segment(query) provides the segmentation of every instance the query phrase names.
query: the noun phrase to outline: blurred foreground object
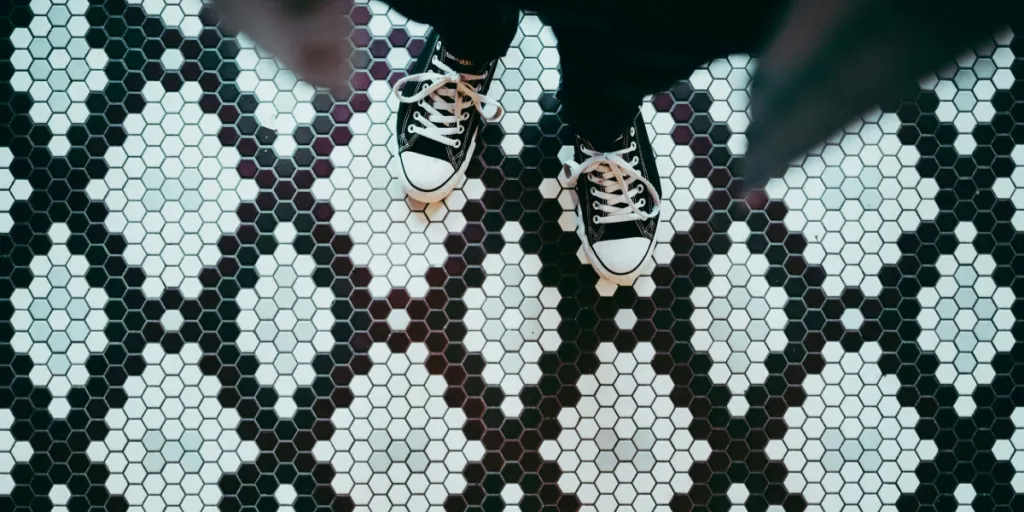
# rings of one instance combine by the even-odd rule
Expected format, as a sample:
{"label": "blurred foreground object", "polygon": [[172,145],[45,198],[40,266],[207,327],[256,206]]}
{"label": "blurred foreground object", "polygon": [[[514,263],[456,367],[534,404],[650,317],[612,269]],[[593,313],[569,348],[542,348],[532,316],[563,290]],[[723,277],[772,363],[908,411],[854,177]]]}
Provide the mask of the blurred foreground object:
{"label": "blurred foreground object", "polygon": [[770,179],[783,176],[792,161],[874,106],[899,99],[915,91],[921,78],[928,72],[941,68],[1023,15],[1024,3],[1020,0],[797,0],[762,54],[752,87],[751,98],[752,123],[748,131],[749,146],[740,172],[746,189],[763,187]]}
{"label": "blurred foreground object", "polygon": [[214,5],[220,15],[226,30],[232,33],[242,33],[273,55],[298,76],[313,85],[337,92],[344,90],[349,80],[351,67],[349,62],[352,46],[349,38],[352,27],[349,15],[352,5],[352,0],[214,0]]}

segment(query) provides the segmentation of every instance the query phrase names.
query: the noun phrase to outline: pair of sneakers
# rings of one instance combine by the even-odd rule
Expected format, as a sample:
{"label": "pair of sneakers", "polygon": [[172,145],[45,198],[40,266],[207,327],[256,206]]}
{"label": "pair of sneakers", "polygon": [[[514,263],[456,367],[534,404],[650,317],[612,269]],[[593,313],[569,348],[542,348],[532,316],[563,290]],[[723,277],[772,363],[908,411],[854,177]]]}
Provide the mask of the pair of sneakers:
{"label": "pair of sneakers", "polygon": [[[400,99],[397,131],[403,183],[409,196],[421,202],[432,203],[445,199],[463,178],[475,150],[478,133],[484,120],[496,120],[503,113],[497,101],[485,96],[497,69],[498,60],[479,64],[450,54],[435,34],[418,59],[412,73],[395,83],[395,93]],[[566,163],[560,179],[565,186],[574,187],[577,195],[577,231],[590,262],[601,277],[620,284],[631,284],[652,256],[659,216],[660,180],[642,116],[638,111],[632,126],[614,142],[614,147],[597,149],[587,140],[576,136],[574,161]]]}

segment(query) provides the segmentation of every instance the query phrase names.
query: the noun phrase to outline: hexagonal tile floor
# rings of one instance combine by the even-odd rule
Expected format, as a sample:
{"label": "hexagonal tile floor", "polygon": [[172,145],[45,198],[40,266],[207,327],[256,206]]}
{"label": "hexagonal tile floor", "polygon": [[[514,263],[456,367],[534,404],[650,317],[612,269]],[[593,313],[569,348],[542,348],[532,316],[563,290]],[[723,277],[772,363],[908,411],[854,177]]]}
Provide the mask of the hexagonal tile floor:
{"label": "hexagonal tile floor", "polygon": [[392,85],[422,49],[426,30],[374,2],[355,5],[357,69],[346,97],[333,98],[305,84],[249,40],[222,35],[200,0],[13,0],[0,4],[0,510],[283,510],[678,510],[1009,511],[1024,505],[1024,352],[1016,342],[1024,335],[1024,118],[1024,37],[1009,29],[922,82],[917,96],[863,115],[752,199],[738,200],[730,169],[743,152],[751,58],[738,55],[713,62],[642,107],[663,177],[664,215],[653,264],[630,288],[599,281],[573,234],[572,196],[555,180],[570,139],[558,115],[558,54],[550,30],[526,15],[493,89],[508,113],[486,129],[467,178],[443,204],[425,205],[406,200],[396,179]]}

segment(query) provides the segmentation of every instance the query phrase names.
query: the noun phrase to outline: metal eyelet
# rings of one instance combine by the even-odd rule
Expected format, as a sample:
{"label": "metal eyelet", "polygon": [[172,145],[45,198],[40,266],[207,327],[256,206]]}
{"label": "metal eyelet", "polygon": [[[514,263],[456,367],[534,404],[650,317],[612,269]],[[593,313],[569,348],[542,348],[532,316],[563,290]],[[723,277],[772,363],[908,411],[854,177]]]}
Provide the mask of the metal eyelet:
{"label": "metal eyelet", "polygon": [[644,186],[643,184],[639,184],[637,188],[638,193],[643,193],[644,191]]}
{"label": "metal eyelet", "polygon": [[596,214],[592,219],[595,224],[600,224],[600,219]]}
{"label": "metal eyelet", "polygon": [[636,201],[636,206],[641,208],[645,206],[646,202],[646,200],[642,198],[637,203]]}
{"label": "metal eyelet", "polygon": [[409,125],[407,128],[407,131],[410,133],[415,133],[414,127],[413,125]]}
{"label": "metal eyelet", "polygon": [[592,208],[597,209],[599,209],[600,204],[596,201],[595,201],[593,202],[592,203]]}
{"label": "metal eyelet", "polygon": [[635,135],[636,132],[635,127],[631,127],[630,130],[630,134],[631,136]]}
{"label": "metal eyelet", "polygon": [[454,148],[458,149],[462,146],[461,140],[456,140],[454,144]]}
{"label": "metal eyelet", "polygon": [[457,132],[459,134],[463,134],[465,131],[465,127],[460,125]]}

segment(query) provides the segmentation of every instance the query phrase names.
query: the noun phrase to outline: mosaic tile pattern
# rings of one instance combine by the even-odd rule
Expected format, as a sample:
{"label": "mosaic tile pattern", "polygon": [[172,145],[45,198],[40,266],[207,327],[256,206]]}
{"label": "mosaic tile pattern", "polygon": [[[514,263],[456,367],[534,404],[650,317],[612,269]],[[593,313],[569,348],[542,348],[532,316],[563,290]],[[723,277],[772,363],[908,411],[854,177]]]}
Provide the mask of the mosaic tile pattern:
{"label": "mosaic tile pattern", "polygon": [[642,107],[663,179],[663,223],[651,268],[629,288],[598,280],[574,236],[572,195],[555,180],[572,137],[559,118],[557,40],[535,17],[526,15],[491,91],[508,113],[483,131],[481,148],[463,183],[443,204],[423,205],[406,199],[396,178],[392,86],[423,48],[427,27],[408,22],[378,2],[355,2],[356,67],[349,92],[335,99],[308,86],[246,38],[224,36],[200,0],[16,0],[0,3],[0,510],[296,510],[565,510],[1006,511],[1024,508],[1024,353],[1015,341],[1024,335],[1024,129],[1024,29],[1014,26],[922,82],[918,95],[866,114],[793,165],[786,177],[741,201],[730,171],[744,151],[751,58],[739,55],[714,61]]}

